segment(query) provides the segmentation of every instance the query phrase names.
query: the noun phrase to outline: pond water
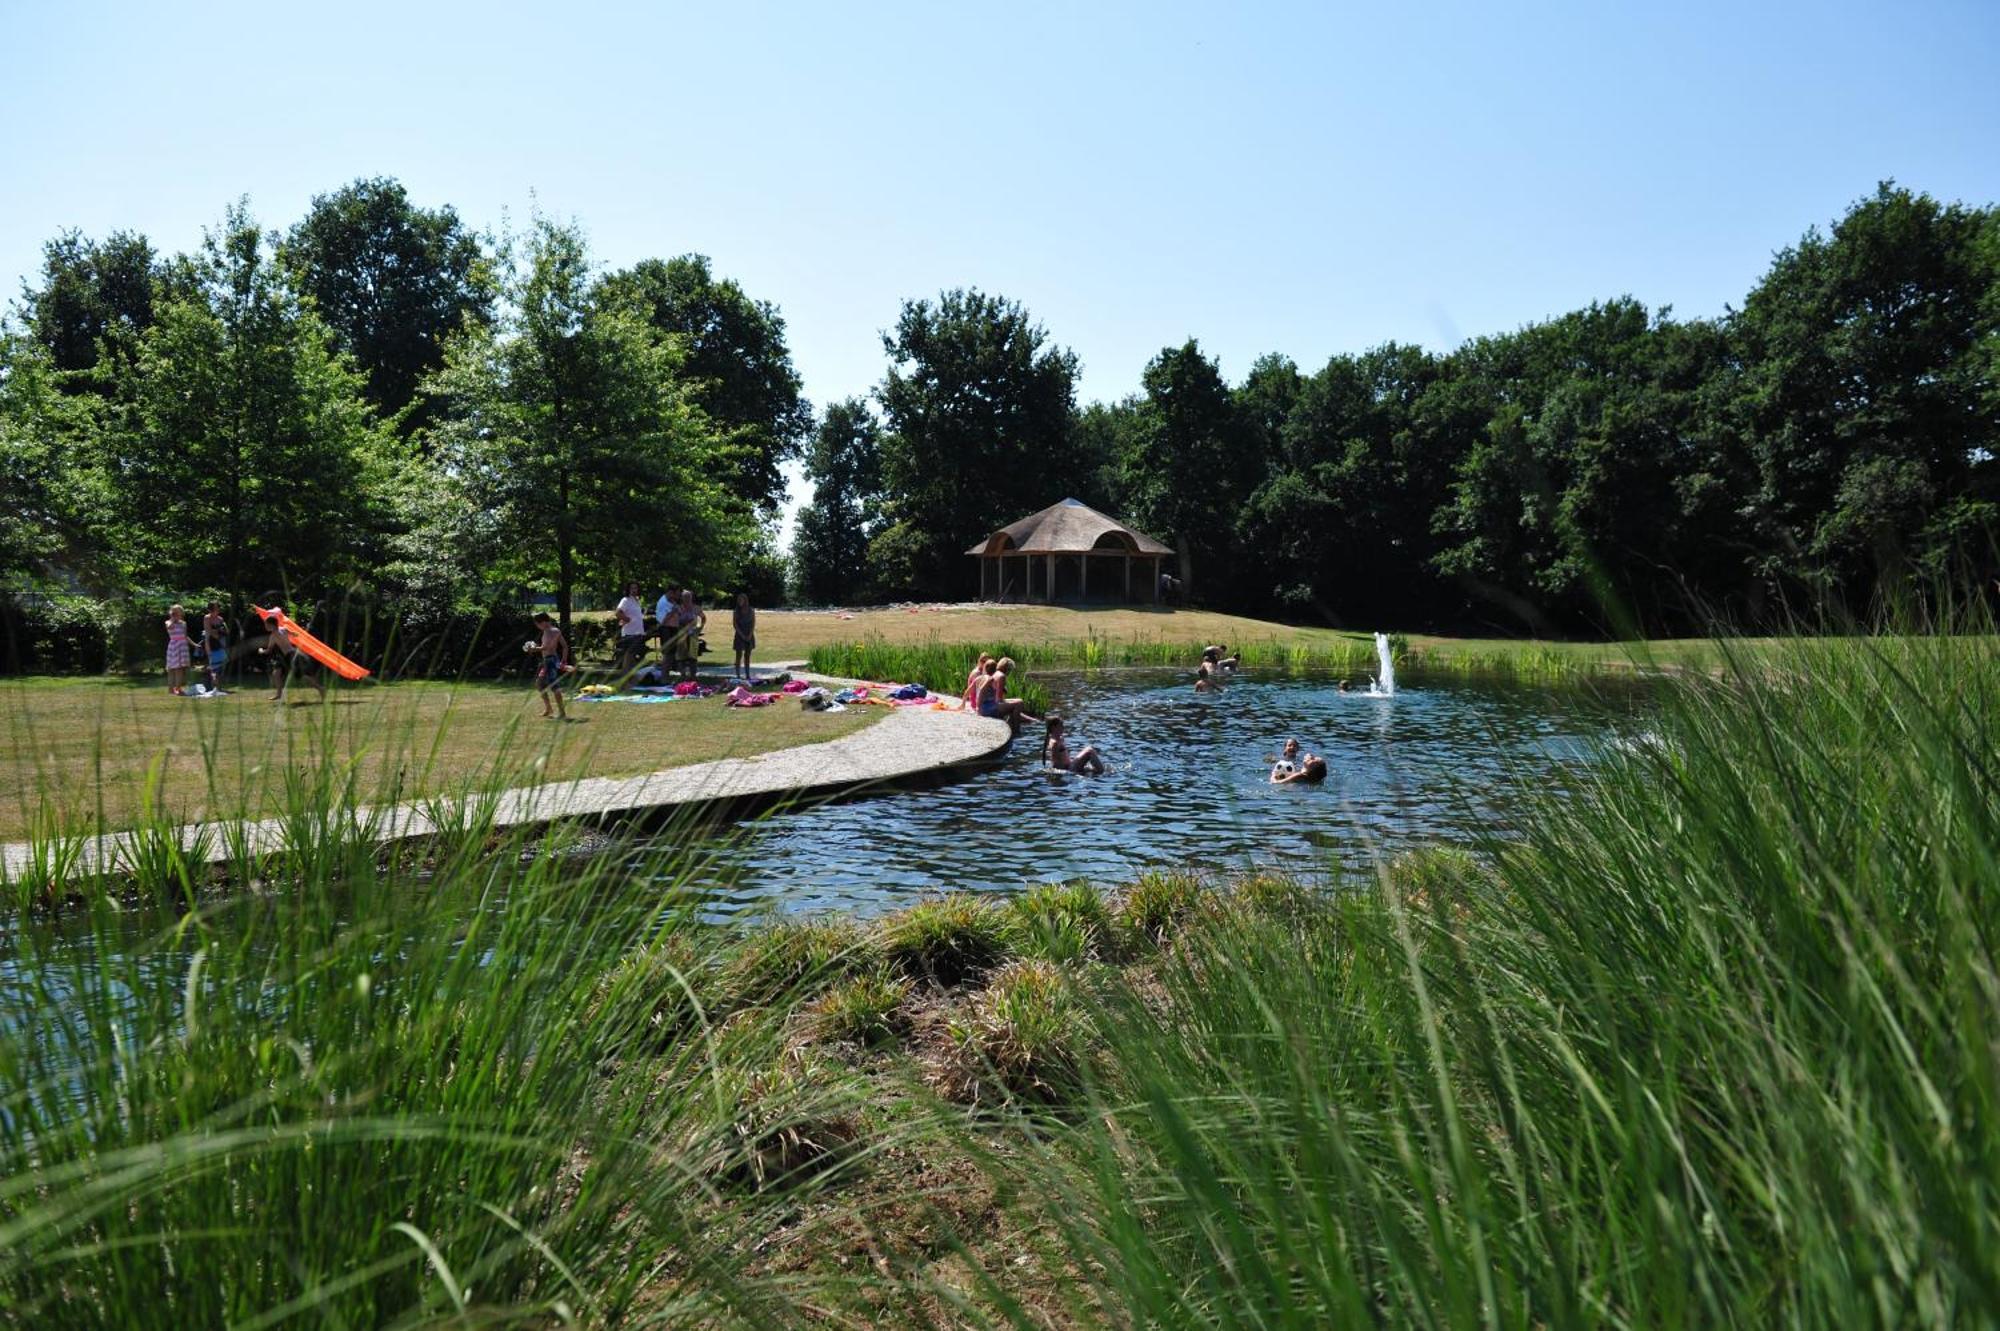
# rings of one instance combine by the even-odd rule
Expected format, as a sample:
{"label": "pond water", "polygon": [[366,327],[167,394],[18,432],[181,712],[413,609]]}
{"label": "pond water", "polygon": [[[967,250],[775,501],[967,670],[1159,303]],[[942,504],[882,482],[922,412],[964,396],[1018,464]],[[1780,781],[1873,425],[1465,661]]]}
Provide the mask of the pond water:
{"label": "pond water", "polygon": [[[1504,817],[1505,792],[1583,761],[1623,709],[1582,691],[1459,681],[1407,686],[1390,698],[1338,691],[1334,680],[1240,676],[1217,694],[1195,694],[1186,671],[1135,670],[1039,676],[1067,721],[1073,748],[1095,744],[1111,767],[1102,778],[1050,774],[1040,767],[1040,728],[1028,730],[1005,758],[947,786],[784,811],[739,824],[716,840],[696,881],[720,914],[759,909],[884,912],[928,891],[965,888],[1009,891],[1037,882],[1085,875],[1108,885],[1160,864],[1225,869],[1272,867],[1311,872],[1441,840],[1466,840]],[[1331,774],[1323,786],[1272,785],[1269,768],[1287,736],[1328,760]]]}
{"label": "pond water", "polygon": [[[1042,677],[1070,727],[1073,747],[1095,744],[1111,766],[1102,778],[1049,774],[1040,767],[1039,728],[1027,732],[1008,755],[941,786],[797,808],[738,823],[692,846],[676,881],[698,892],[713,916],[834,910],[870,915],[891,911],[928,892],[956,889],[1011,891],[1036,882],[1083,876],[1109,887],[1158,864],[1218,869],[1277,868],[1308,874],[1338,865],[1359,866],[1418,844],[1465,840],[1506,826],[1508,794],[1586,763],[1607,734],[1629,727],[1632,702],[1566,689],[1452,682],[1406,687],[1392,698],[1339,692],[1331,680],[1240,677],[1218,695],[1193,694],[1185,671],[1113,671]],[[172,915],[145,908],[94,920],[80,913],[31,924],[38,942],[24,953],[0,934],[0,1033],[27,1022],[54,1047],[65,1050],[82,1037],[65,1023],[45,1024],[39,1014],[122,1011],[136,987],[179,991],[201,939],[170,934]],[[1289,735],[1330,762],[1330,777],[1320,786],[1269,784],[1269,765]]]}

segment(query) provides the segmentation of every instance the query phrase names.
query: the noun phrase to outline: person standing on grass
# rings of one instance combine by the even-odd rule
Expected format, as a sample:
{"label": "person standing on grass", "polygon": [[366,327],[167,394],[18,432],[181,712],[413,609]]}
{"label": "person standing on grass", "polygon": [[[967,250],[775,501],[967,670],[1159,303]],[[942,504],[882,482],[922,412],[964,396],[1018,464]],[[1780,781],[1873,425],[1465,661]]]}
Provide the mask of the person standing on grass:
{"label": "person standing on grass", "polygon": [[203,619],[201,648],[206,664],[206,682],[212,691],[219,691],[227,659],[228,629],[218,602],[210,600]]}
{"label": "person standing on grass", "polygon": [[615,614],[618,630],[615,659],[615,669],[622,676],[634,671],[643,655],[647,632],[644,620],[644,609],[639,599],[640,585],[636,582],[629,582],[625,589],[625,594],[616,607]]}
{"label": "person standing on grass", "polygon": [[697,673],[701,648],[701,633],[705,625],[706,616],[697,603],[691,588],[683,588],[678,612],[680,621],[681,660],[686,679],[692,681]]}
{"label": "person standing on grass", "polygon": [[273,615],[267,622],[271,630],[261,649],[269,663],[269,677],[274,690],[272,701],[282,703],[288,685],[297,679],[302,671],[312,680],[322,701],[326,692],[326,671],[315,669],[309,658],[299,652],[288,631],[281,627],[278,616],[284,612],[279,593],[271,592],[264,598]]}
{"label": "person standing on grass", "polygon": [[183,606],[177,603],[171,606],[165,624],[167,634],[166,667],[168,690],[171,696],[183,696],[190,662],[190,640]]}
{"label": "person standing on grass", "polygon": [[534,615],[534,622],[539,632],[539,638],[525,643],[524,650],[530,654],[539,654],[540,662],[536,676],[536,690],[542,701],[544,718],[555,716],[568,720],[562,690],[564,673],[571,669],[568,642],[547,612]]}
{"label": "person standing on grass", "polygon": [[738,592],[732,614],[733,646],[736,676],[747,683],[751,680],[750,658],[755,646],[756,613],[746,592]]}

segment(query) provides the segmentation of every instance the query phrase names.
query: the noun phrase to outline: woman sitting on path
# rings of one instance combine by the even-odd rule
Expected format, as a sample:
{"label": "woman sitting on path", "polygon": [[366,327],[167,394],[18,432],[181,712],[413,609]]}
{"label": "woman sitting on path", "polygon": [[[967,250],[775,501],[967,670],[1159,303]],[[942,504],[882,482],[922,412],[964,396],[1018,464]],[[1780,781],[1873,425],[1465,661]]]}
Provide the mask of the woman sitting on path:
{"label": "woman sitting on path", "polygon": [[1022,698],[1006,696],[1006,684],[1015,664],[1012,658],[1002,657],[985,678],[978,695],[978,711],[981,716],[1006,720],[1013,732],[1017,735],[1023,722],[1035,723],[1040,719],[1026,712]]}
{"label": "woman sitting on path", "polygon": [[1085,745],[1072,754],[1068,749],[1064,734],[1064,722],[1062,717],[1053,715],[1047,719],[1044,750],[1045,763],[1051,769],[1089,775],[1102,775],[1106,769],[1102,758],[1094,747]]}

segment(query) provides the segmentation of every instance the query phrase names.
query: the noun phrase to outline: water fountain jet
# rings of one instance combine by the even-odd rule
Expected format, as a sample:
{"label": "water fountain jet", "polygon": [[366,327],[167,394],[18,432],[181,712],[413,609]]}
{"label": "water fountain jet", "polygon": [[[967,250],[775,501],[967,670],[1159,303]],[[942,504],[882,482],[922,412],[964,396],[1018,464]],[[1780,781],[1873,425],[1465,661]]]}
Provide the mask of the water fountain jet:
{"label": "water fountain jet", "polygon": [[1380,676],[1370,678],[1369,696],[1392,697],[1395,693],[1395,675],[1389,639],[1385,633],[1378,632],[1374,634]]}

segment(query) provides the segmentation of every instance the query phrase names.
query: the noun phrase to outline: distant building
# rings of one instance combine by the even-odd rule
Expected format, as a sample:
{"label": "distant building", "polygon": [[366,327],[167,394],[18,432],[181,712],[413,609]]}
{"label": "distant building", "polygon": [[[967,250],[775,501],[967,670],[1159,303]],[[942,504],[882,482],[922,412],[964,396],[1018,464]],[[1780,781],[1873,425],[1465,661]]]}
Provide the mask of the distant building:
{"label": "distant building", "polygon": [[980,561],[980,598],[1001,601],[1079,602],[1088,600],[1157,603],[1161,598],[1162,561],[1176,555],[1167,545],[1069,497],[1058,503],[1000,529],[966,552]]}

